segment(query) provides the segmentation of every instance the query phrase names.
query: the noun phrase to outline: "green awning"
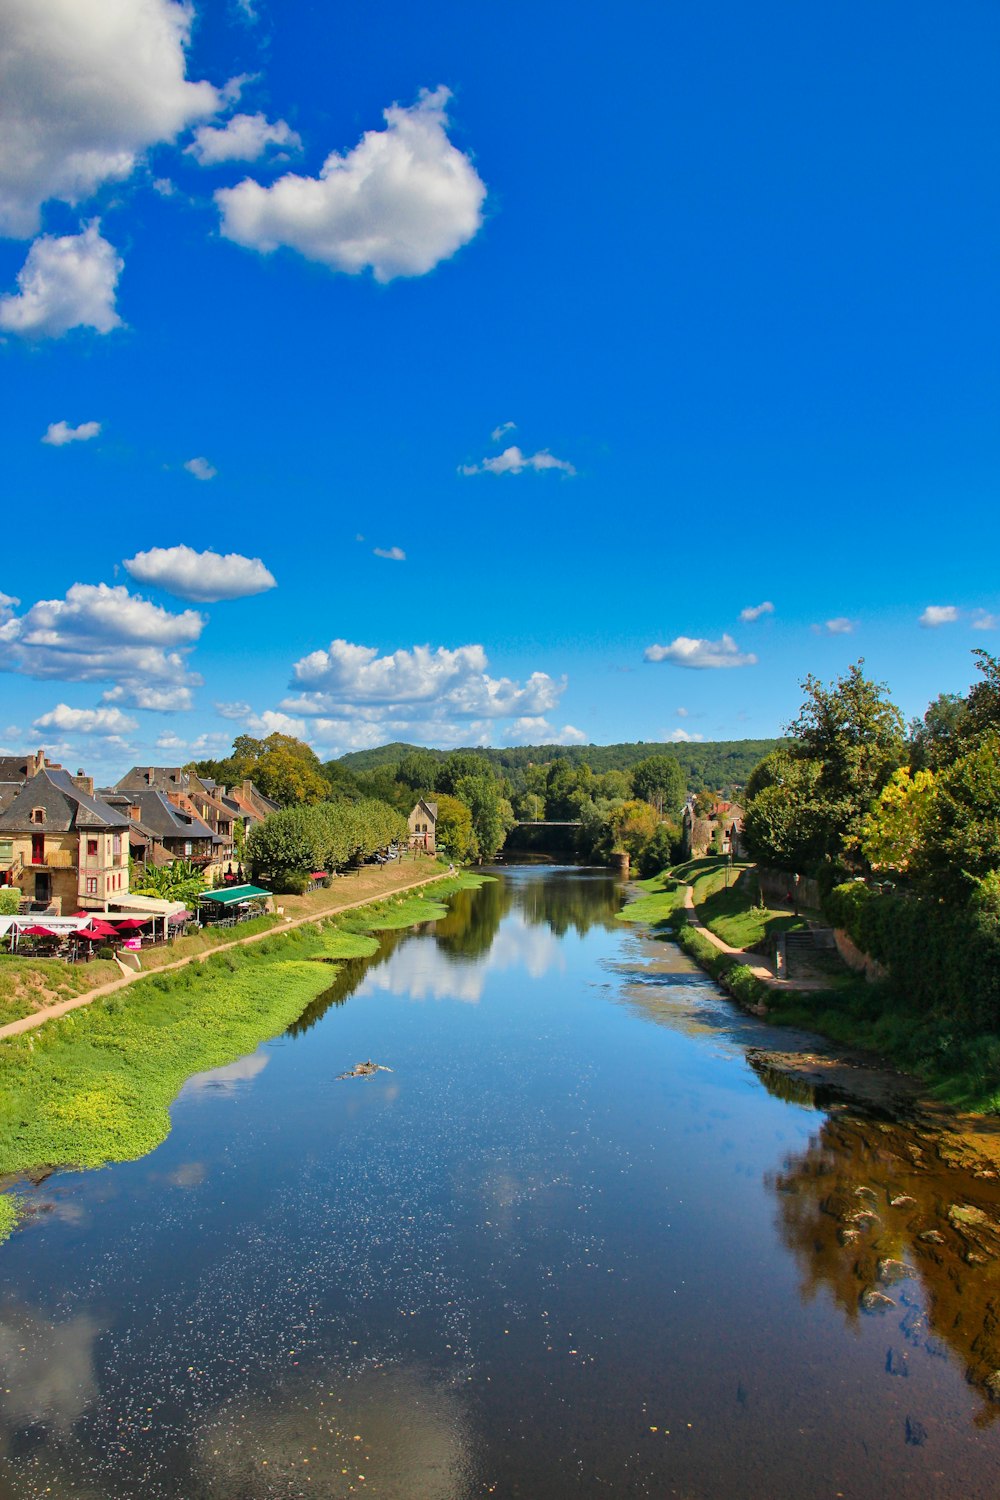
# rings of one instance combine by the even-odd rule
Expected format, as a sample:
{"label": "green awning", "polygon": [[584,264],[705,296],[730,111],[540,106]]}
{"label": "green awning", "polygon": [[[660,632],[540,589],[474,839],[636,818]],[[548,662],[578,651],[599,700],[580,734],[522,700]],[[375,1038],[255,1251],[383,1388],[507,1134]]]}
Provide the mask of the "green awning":
{"label": "green awning", "polygon": [[250,899],[271,897],[271,892],[252,885],[242,885],[203,893],[201,899],[227,905]]}

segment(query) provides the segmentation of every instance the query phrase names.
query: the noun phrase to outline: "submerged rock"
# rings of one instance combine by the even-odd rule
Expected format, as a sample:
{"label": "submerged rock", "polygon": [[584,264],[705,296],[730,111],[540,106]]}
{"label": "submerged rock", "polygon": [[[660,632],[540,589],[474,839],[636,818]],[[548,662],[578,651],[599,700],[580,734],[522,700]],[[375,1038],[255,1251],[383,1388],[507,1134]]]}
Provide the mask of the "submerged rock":
{"label": "submerged rock", "polygon": [[892,1284],[898,1281],[914,1278],[917,1274],[914,1268],[900,1260],[892,1258],[880,1259],[877,1266],[877,1279],[884,1284]]}
{"label": "submerged rock", "polygon": [[356,1064],[353,1068],[337,1076],[337,1080],[359,1077],[371,1076],[379,1071],[392,1072],[392,1069],[384,1065],[376,1064],[369,1059],[364,1062]]}
{"label": "submerged rock", "polygon": [[896,1305],[892,1298],[873,1288],[868,1288],[862,1292],[859,1301],[862,1311],[873,1313],[882,1313]]}

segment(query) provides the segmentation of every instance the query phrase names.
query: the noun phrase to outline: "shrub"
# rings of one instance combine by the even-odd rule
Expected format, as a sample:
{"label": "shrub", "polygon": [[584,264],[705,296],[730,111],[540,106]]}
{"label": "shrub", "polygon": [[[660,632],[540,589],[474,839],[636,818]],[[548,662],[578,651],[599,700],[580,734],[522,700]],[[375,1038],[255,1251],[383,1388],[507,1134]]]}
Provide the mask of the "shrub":
{"label": "shrub", "polygon": [[17,915],[22,897],[22,891],[18,888],[10,886],[0,887],[0,915]]}
{"label": "shrub", "polygon": [[114,950],[111,946],[103,945],[96,950],[96,957],[100,959],[113,959],[115,955]]}
{"label": "shrub", "polygon": [[306,872],[292,871],[286,871],[276,877],[273,883],[274,893],[279,894],[286,894],[303,895],[311,888],[312,884],[311,876]]}

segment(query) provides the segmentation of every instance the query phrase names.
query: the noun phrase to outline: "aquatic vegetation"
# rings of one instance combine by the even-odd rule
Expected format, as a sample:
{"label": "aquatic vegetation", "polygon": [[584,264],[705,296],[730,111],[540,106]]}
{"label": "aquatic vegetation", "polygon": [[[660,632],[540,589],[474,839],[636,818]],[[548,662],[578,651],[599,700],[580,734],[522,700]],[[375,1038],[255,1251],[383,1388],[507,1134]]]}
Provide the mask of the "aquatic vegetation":
{"label": "aquatic vegetation", "polygon": [[16,1195],[3,1193],[0,1197],[0,1243],[6,1240],[14,1230],[20,1218],[20,1201]]}

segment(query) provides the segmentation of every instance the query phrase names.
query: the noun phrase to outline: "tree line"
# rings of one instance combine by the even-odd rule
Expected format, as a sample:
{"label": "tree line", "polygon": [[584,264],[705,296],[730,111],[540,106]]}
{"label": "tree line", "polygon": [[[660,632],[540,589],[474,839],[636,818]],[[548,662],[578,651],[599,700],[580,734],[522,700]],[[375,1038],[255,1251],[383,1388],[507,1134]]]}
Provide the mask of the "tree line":
{"label": "tree line", "polygon": [[747,779],[743,837],[749,854],[758,862],[817,877],[829,919],[847,930],[863,950],[887,966],[894,984],[916,1001],[993,1024],[1000,1023],[1000,662],[984,650],[973,652],[979,676],[966,694],[942,694],[908,727],[884,685],[865,677],[861,660],[831,686],[808,677],[803,685],[805,700],[784,746],[768,755]]}

